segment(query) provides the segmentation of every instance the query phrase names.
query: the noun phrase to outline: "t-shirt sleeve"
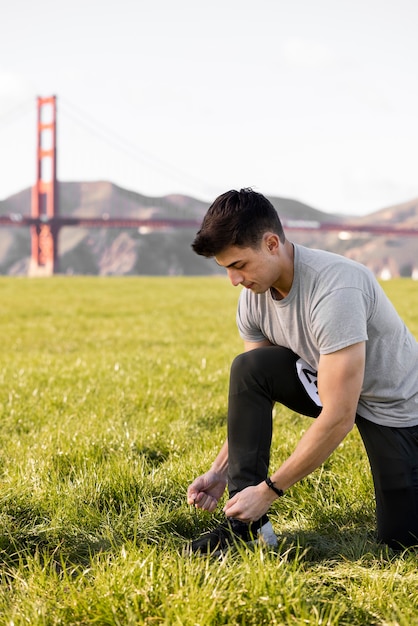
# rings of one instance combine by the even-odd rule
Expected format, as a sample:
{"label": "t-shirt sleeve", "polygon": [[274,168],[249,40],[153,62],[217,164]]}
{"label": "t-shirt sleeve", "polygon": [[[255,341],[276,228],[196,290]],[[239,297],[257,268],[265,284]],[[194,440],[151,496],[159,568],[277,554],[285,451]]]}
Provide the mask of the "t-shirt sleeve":
{"label": "t-shirt sleeve", "polygon": [[368,339],[367,326],[367,321],[370,314],[370,301],[362,289],[353,287],[345,287],[333,290],[317,303],[315,308],[312,312],[312,329],[321,354],[328,354]]}
{"label": "t-shirt sleeve", "polygon": [[236,319],[238,330],[241,337],[244,341],[254,342],[258,342],[262,341],[266,338],[260,329],[260,325],[257,319],[258,317],[255,305],[250,301],[249,294],[246,290],[242,290],[239,298],[237,310]]}

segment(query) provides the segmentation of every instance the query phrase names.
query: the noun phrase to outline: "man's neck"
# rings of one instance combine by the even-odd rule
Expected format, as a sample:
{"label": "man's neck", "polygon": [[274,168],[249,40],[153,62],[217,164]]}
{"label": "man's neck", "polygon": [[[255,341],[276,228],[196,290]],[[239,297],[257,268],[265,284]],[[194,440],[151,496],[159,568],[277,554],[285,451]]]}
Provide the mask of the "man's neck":
{"label": "man's neck", "polygon": [[289,293],[293,284],[294,272],[294,246],[290,241],[286,240],[283,247],[282,258],[282,271],[278,281],[271,286],[270,291],[274,300],[283,300]]}
{"label": "man's neck", "polygon": [[285,296],[286,295],[282,295],[276,288],[272,287],[271,286],[270,291],[272,297],[275,301],[279,301],[283,299]]}

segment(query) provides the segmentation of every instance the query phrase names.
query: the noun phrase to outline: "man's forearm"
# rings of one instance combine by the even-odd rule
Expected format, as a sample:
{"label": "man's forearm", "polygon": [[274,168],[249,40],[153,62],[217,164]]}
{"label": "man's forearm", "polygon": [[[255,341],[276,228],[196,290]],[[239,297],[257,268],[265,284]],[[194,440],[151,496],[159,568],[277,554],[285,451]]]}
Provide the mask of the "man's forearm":
{"label": "man's forearm", "polygon": [[338,446],[352,428],[354,424],[354,419],[348,418],[339,420],[331,419],[327,419],[326,414],[321,414],[312,424],[304,434],[297,445],[294,452],[290,456],[271,477],[272,481],[281,489],[285,490],[321,466]]}
{"label": "man's forearm", "polygon": [[228,469],[228,440],[226,440],[223,445],[218,454],[211,467],[211,471],[219,473],[226,476]]}

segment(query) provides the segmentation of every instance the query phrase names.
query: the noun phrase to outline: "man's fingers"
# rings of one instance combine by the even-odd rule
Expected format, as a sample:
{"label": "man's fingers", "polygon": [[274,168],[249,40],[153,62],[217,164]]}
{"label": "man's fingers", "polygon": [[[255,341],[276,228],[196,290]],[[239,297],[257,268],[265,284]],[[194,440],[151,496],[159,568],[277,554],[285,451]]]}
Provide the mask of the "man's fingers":
{"label": "man's fingers", "polygon": [[191,505],[195,504],[196,498],[198,494],[199,493],[189,488],[187,494],[187,501],[189,505]]}
{"label": "man's fingers", "polygon": [[199,507],[200,509],[204,501],[204,499],[206,494],[203,492],[201,492],[189,491],[187,501],[189,505],[194,505]]}
{"label": "man's fingers", "polygon": [[196,497],[194,501],[194,505],[201,509],[209,512],[213,512],[217,505],[217,500],[211,496],[201,491]]}

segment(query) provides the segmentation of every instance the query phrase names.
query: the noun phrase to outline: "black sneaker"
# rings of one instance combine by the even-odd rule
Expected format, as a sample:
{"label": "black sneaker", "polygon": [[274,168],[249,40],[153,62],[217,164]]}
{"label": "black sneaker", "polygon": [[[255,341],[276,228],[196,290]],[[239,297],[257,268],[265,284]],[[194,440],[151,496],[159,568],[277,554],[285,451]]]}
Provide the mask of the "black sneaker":
{"label": "black sneaker", "polygon": [[259,544],[273,547],[278,545],[278,541],[267,515],[264,515],[259,521],[248,524],[233,518],[227,518],[225,522],[221,524],[213,530],[202,534],[199,538],[191,542],[188,549],[188,553],[205,554],[209,554],[213,556],[220,556],[231,547],[245,544],[250,545],[255,545]]}

